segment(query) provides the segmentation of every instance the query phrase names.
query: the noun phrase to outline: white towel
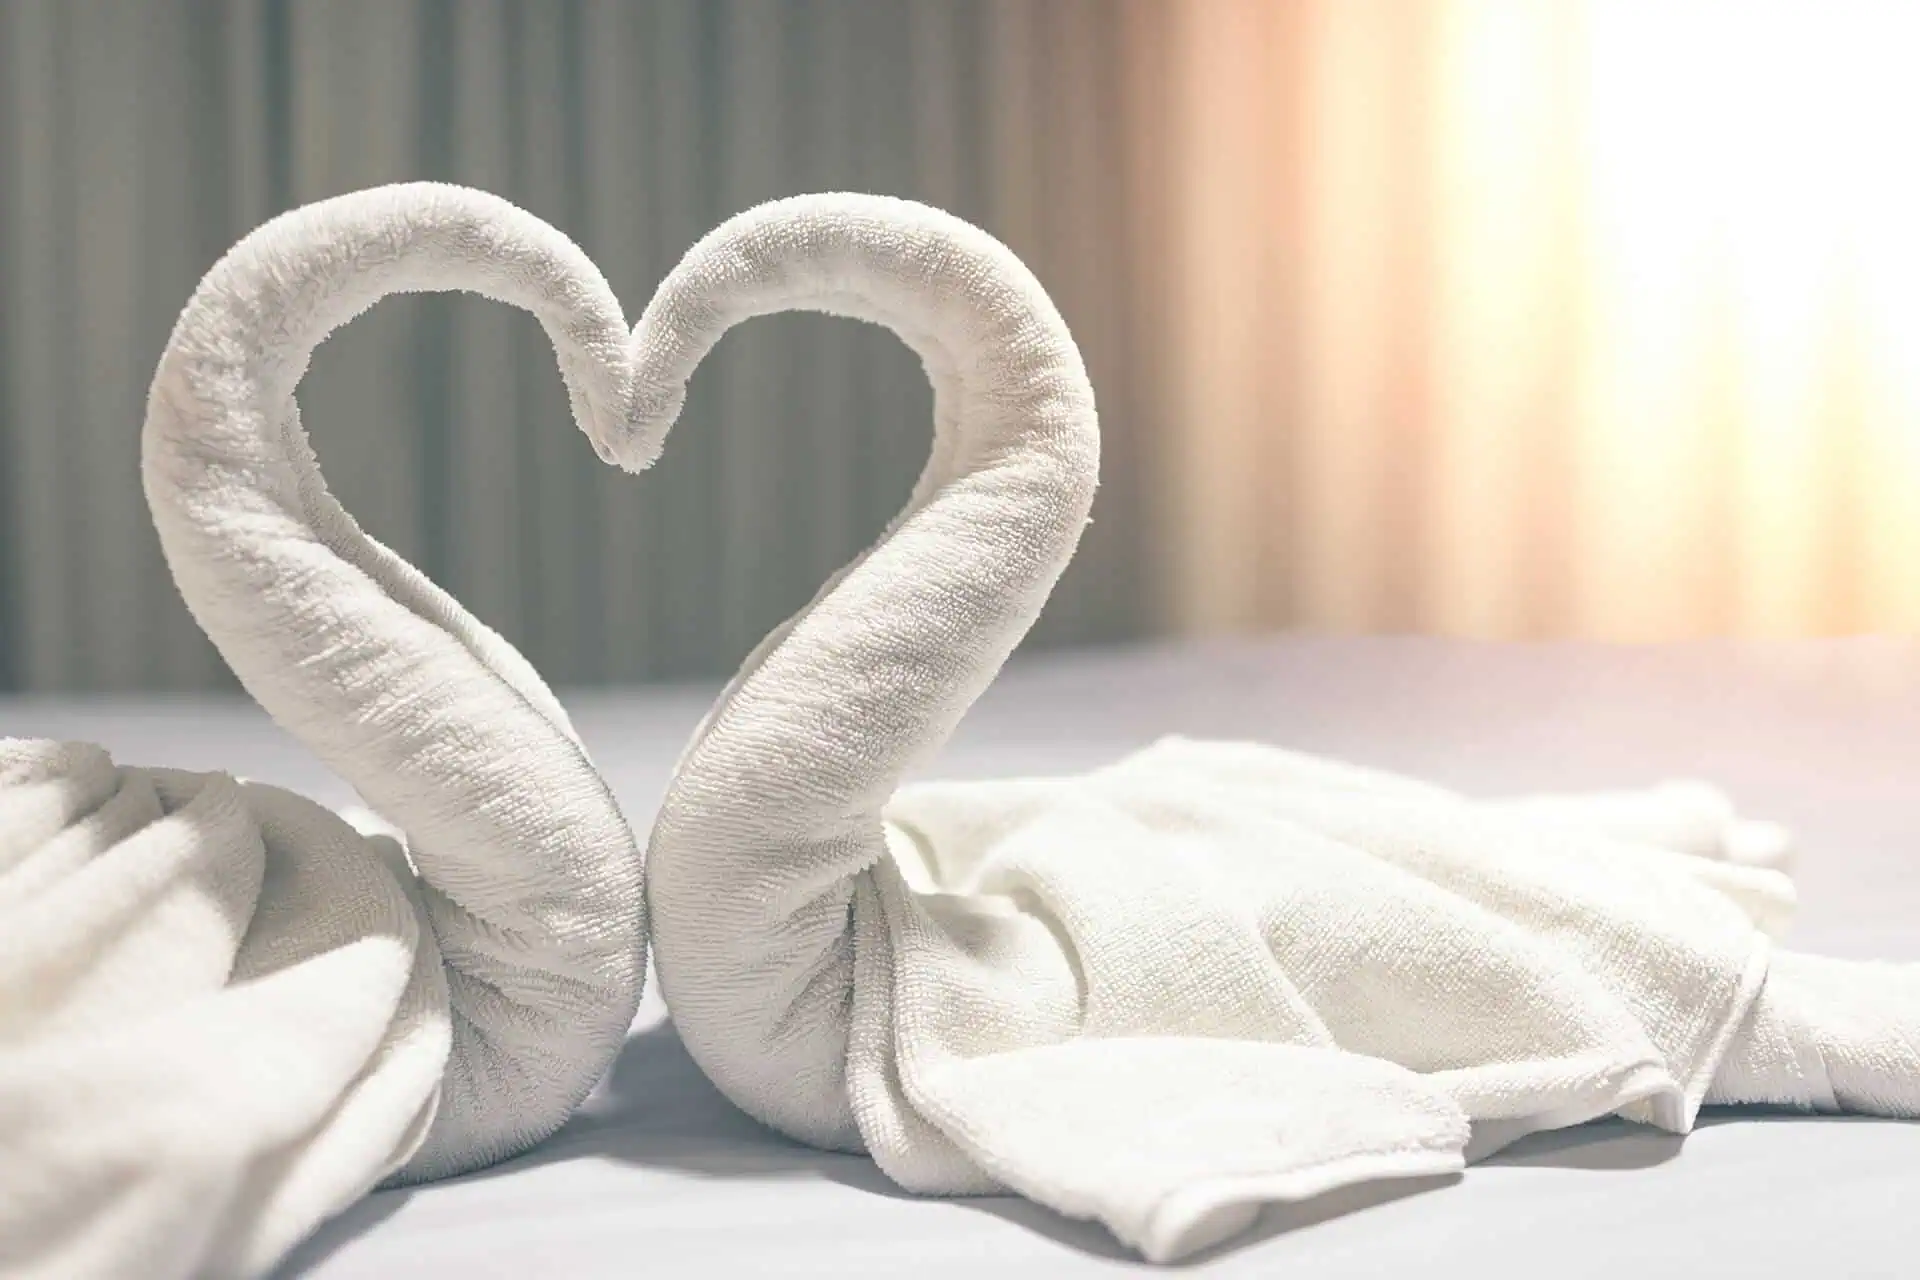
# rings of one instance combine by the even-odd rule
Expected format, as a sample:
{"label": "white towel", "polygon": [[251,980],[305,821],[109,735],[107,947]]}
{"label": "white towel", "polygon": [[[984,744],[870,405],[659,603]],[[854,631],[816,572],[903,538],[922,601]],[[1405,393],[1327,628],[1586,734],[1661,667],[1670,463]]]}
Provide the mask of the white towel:
{"label": "white towel", "polygon": [[390,292],[469,289],[534,311],[554,340],[579,421],[631,412],[629,336],[610,290],[587,258],[554,229],[490,195],[419,184],[367,192],[300,209],[258,229],[211,269],[181,317],[154,378],[144,436],[144,483],[169,564],[188,605],[254,698],[352,785],[405,841],[360,834],[339,817],[286,792],[209,775],[120,767],[87,744],[0,742],[0,1274],[163,1277],[260,1273],[318,1223],[383,1179],[405,1182],[466,1171],[518,1152],[555,1130],[610,1065],[636,1010],[646,960],[640,849],[552,694],[518,653],[405,562],[364,534],[324,487],[293,398],[311,352],[333,330]]}
{"label": "white towel", "polygon": [[638,326],[640,381],[658,389],[656,412],[598,441],[616,460],[649,461],[697,363],[733,323],[784,309],[827,311],[889,326],[921,356],[936,395],[932,456],[907,506],[879,541],[755,651],[687,748],[650,841],[649,906],[662,989],[687,1047],[741,1108],[801,1141],[870,1153],[902,1187],[935,1194],[1017,1191],[1069,1215],[1097,1219],[1152,1260],[1177,1259],[1248,1224],[1263,1201],[1297,1199],[1360,1180],[1446,1173],[1524,1133],[1616,1112],[1683,1133],[1705,1100],[1920,1113],[1920,1006],[1913,969],[1838,964],[1770,952],[1793,896],[1782,874],[1739,864],[1782,860],[1783,832],[1741,825],[1721,798],[1694,785],[1586,799],[1479,804],[1406,780],[1248,745],[1165,742],[1087,777],[915,787],[895,794],[900,777],[938,748],[1038,613],[1089,515],[1099,463],[1094,397],[1070,335],[1038,283],[1004,246],[952,217],[899,201],[837,195],[784,201],[742,214],[697,244],[663,284]]}

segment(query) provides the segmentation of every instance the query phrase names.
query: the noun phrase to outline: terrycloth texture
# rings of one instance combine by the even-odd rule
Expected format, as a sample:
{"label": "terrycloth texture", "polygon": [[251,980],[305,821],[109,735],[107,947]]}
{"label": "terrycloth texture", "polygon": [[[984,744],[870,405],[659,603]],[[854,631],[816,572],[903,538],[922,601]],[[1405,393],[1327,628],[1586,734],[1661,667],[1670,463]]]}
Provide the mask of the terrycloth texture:
{"label": "terrycloth texture", "polygon": [[415,1155],[433,1117],[450,1046],[449,996],[440,953],[409,898],[414,881],[395,845],[367,842],[332,813],[292,794],[219,776],[120,768],[89,744],[0,741],[0,1236],[0,1272],[10,1275],[94,1277],[255,1274],[317,1224]]}
{"label": "terrycloth texture", "polygon": [[753,653],[688,747],[649,846],[649,906],[663,990],[686,1046],[737,1105],[799,1140],[867,1152],[903,1187],[932,1194],[1014,1190],[1071,1215],[1098,1219],[1151,1259],[1174,1259],[1236,1231],[1268,1200],[1300,1198],[1360,1180],[1445,1173],[1526,1133],[1615,1112],[1684,1133],[1705,1099],[1920,1112],[1920,1008],[1909,972],[1784,958],[1769,977],[1769,937],[1792,907],[1791,883],[1772,869],[1790,851],[1782,831],[1737,820],[1721,796],[1692,784],[1611,796],[1477,803],[1405,780],[1253,746],[1169,741],[1087,777],[895,789],[903,774],[938,748],[1031,622],[1075,547],[1096,487],[1098,439],[1091,387],[1065,326],[1036,281],[1001,244],[950,217],[898,201],[822,196],[773,204],[733,219],[696,246],[663,284],[640,324],[640,380],[669,391],[630,449],[648,459],[697,363],[733,323],[777,310],[820,310],[888,325],[920,355],[936,393],[933,454],[909,503],[882,539]]}
{"label": "terrycloth texture", "polygon": [[255,231],[211,270],[181,317],[154,378],[143,442],[145,487],[170,567],[189,606],[253,697],[355,788],[406,840],[364,834],[300,797],[227,778],[118,767],[87,744],[8,741],[0,750],[0,1269],[9,1274],[187,1276],[256,1273],[379,1179],[416,1180],[467,1171],[527,1148],[557,1128],[610,1065],[637,1007],[646,962],[640,851],[552,694],[517,652],[358,526],[325,489],[292,394],[315,347],[337,327],[393,291],[466,289],[533,310],[553,338],[580,423],[630,412],[633,385],[621,310],[593,265],[557,231],[496,198],[456,188],[420,185],[370,191],[298,210]]}

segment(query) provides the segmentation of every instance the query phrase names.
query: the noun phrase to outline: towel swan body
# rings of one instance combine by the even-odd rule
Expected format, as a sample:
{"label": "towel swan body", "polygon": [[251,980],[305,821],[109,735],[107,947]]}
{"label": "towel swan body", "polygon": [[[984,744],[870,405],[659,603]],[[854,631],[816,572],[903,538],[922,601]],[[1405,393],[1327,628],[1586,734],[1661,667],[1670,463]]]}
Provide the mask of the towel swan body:
{"label": "towel swan body", "polygon": [[406,840],[362,835],[332,812],[288,792],[223,776],[123,767],[85,743],[0,742],[0,1271],[56,1275],[255,1274],[379,1180],[412,1181],[471,1170],[521,1150],[557,1129],[611,1063],[636,1011],[646,961],[640,848],[553,696],[521,655],[400,558],[364,534],[328,492],[306,440],[293,394],[312,352],[329,333],[390,292],[466,289],[534,311],[553,339],[578,421],[627,413],[633,389],[621,310],[592,262],[553,228],[493,196],[424,183],[369,191],[298,209],[254,231],[211,269],[180,318],[153,380],[143,441],[145,488],[167,560],[190,609],[258,703],[353,786]]}
{"label": "towel swan body", "polygon": [[652,389],[647,412],[598,442],[603,456],[637,465],[651,459],[696,365],[732,324],[780,310],[818,310],[888,326],[918,354],[935,391],[933,450],[909,501],[882,538],[753,652],[687,748],[652,833],[647,874],[651,925],[662,990],[688,1049],[723,1092],[750,1114],[804,1142],[871,1155],[904,1188],[946,1194],[1016,1191],[1072,1216],[1098,1219],[1150,1259],[1176,1259],[1246,1226],[1264,1201],[1302,1198],[1359,1180],[1447,1173],[1525,1133],[1616,1113],[1684,1133],[1707,1101],[1920,1114],[1920,982],[1913,967],[1840,964],[1772,949],[1793,902],[1787,878],[1740,862],[1778,860],[1781,833],[1739,820],[1702,788],[1480,803],[1414,781],[1256,746],[1169,740],[1084,777],[897,787],[939,747],[1029,626],[1074,550],[1096,488],[1099,434],[1088,376],[1057,310],[1015,255],[975,227],[912,203],[822,195],[779,202],[742,214],[701,241],[666,279],[637,327],[638,379]]}

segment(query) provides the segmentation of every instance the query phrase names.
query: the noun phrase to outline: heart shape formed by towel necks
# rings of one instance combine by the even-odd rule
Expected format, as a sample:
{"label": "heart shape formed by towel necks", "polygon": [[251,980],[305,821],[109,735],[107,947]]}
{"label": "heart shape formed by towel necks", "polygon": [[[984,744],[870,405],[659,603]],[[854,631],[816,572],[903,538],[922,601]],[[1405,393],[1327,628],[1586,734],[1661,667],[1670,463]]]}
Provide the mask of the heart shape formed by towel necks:
{"label": "heart shape formed by towel necks", "polygon": [[[1060,381],[1076,446],[1034,484],[1080,505],[1062,528],[1076,534],[1091,493],[1097,437],[1078,359],[1036,281],[992,238],[942,213],[884,197],[828,194],[778,202],[738,217],[699,245],[630,330],[605,276],[576,244],[544,221],[491,194],[427,182],[366,190],[293,210],[253,231],[210,270],[179,319],[153,380],[143,441],[143,482],[164,552],[188,607],[254,698],[405,835],[430,929],[445,959],[453,1015],[452,1046],[434,1128],[402,1176],[430,1177],[472,1168],[524,1148],[559,1126],[617,1052],[636,1005],[646,956],[641,853],[556,698],[522,655],[418,571],[365,533],[329,492],[307,439],[294,391],[326,336],[392,293],[461,290],[527,309],[549,334],[577,424],[603,459],[633,471],[651,464],[684,402],[687,378],[726,327],[749,316],[798,304],[890,325],[945,379],[968,344],[1018,357],[1037,297],[1056,338],[1038,372],[1053,372],[1064,348],[1076,377]],[[961,333],[972,302],[958,289],[944,306],[927,307],[918,276],[952,263],[993,292],[1016,278],[1026,298],[1003,309],[1012,327]],[[974,438],[985,446],[1023,427],[1018,405],[987,415]],[[952,452],[942,431],[935,462]]]}

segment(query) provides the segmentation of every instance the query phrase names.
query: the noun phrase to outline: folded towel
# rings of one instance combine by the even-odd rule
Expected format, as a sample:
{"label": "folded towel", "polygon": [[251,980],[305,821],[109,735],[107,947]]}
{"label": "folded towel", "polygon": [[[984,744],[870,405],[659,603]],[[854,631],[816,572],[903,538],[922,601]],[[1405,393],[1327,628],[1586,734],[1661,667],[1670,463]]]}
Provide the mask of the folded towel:
{"label": "folded towel", "polygon": [[1769,942],[1793,904],[1790,881],[1744,862],[1782,862],[1785,833],[1741,822],[1719,796],[1690,785],[1592,798],[1476,803],[1423,784],[1251,745],[1168,741],[1085,777],[915,787],[895,793],[902,775],[935,752],[1029,626],[1073,551],[1096,489],[1098,438],[1092,391],[1065,324],[1033,277],[1004,246],[952,217],[901,201],[833,195],[784,201],[742,214],[701,241],[666,279],[638,326],[639,380],[659,389],[654,413],[599,439],[603,456],[650,461],[696,365],[733,323],[780,310],[827,311],[889,326],[920,356],[935,391],[933,452],[908,504],[882,538],[751,654],[684,753],[649,844],[649,906],[662,989],[689,1051],[737,1105],[798,1140],[871,1155],[904,1188],[931,1193],[1019,1192],[1069,1215],[1097,1219],[1150,1259],[1175,1259],[1244,1227],[1265,1201],[1302,1198],[1364,1179],[1442,1174],[1525,1133],[1615,1113],[1684,1133],[1705,1100],[1920,1113],[1920,1013],[1914,971],[1773,955]]}
{"label": "folded towel", "polygon": [[593,264],[558,232],[498,199],[458,188],[418,185],[365,192],[294,211],[253,232],[211,270],[182,315],[154,377],[144,438],[144,484],[169,564],[188,605],[251,694],[405,836],[367,835],[299,796],[226,777],[122,767],[84,743],[0,743],[0,1271],[7,1274],[185,1276],[259,1273],[317,1224],[384,1178],[404,1182],[466,1171],[520,1151],[555,1130],[608,1067],[636,1011],[646,961],[640,849],[552,694],[520,654],[405,562],[364,534],[327,491],[301,425],[293,393],[315,347],[334,329],[392,291],[466,289],[533,310],[554,340],[578,420],[629,412],[631,365],[621,311]]}
{"label": "folded towel", "polygon": [[416,1155],[432,1119],[451,1039],[446,972],[409,896],[414,877],[326,810],[292,794],[222,776],[117,768],[96,746],[0,741],[0,1146],[0,1271],[15,1276],[247,1275],[263,1270],[312,1227]]}

